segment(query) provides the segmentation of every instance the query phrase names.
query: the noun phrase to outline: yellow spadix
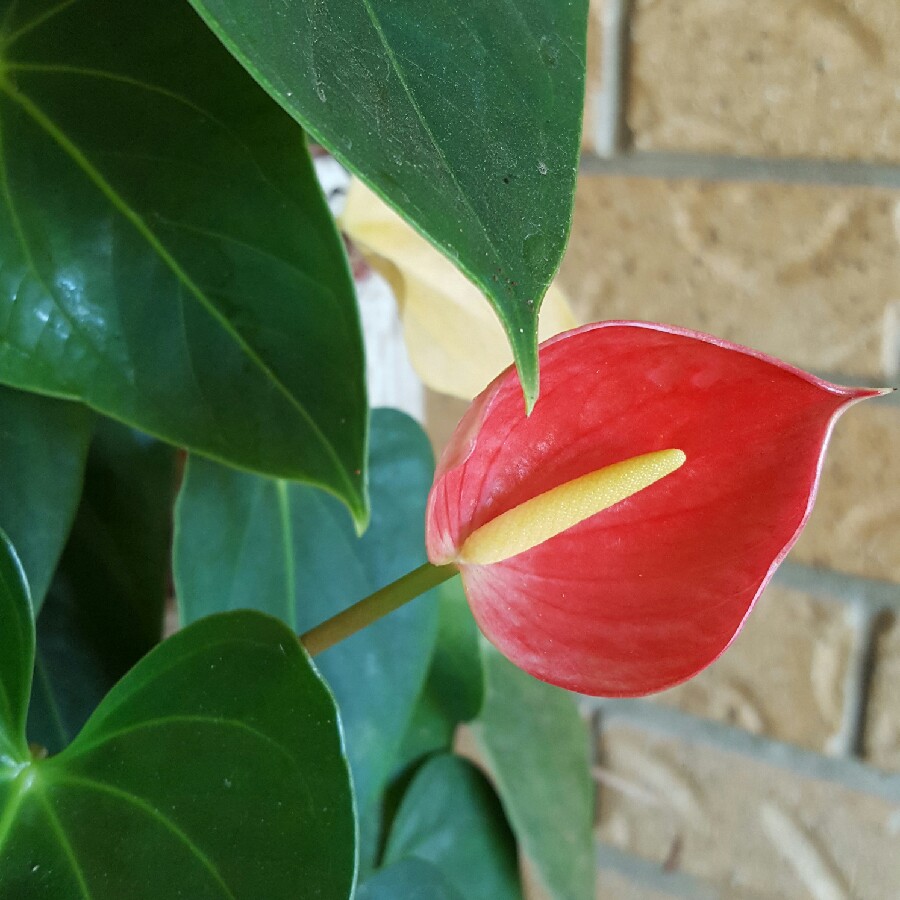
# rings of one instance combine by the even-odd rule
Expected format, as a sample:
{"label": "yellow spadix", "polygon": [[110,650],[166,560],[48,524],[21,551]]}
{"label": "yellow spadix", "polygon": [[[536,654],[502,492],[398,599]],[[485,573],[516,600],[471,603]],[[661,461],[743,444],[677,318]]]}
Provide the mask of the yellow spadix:
{"label": "yellow spadix", "polygon": [[680,468],[686,460],[684,452],[678,449],[667,449],[633,457],[572,480],[524,502],[487,523],[472,533],[463,544],[458,561],[466,564],[485,565],[500,562],[530,549],[646,488]]}

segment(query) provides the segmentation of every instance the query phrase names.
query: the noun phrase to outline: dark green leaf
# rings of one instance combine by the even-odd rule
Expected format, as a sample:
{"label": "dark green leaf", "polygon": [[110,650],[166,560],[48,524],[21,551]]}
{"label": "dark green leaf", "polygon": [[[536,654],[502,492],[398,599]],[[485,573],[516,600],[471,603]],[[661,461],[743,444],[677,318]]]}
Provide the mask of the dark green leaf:
{"label": "dark green leaf", "polygon": [[438,246],[487,294],[507,331],[529,400],[537,397],[536,318],[543,295],[560,262],[568,235],[578,156],[584,88],[587,0],[403,0],[308,0],[262,5],[254,0],[190,0],[206,21],[269,92],[334,155],[356,172]]}
{"label": "dark green leaf", "polygon": [[395,767],[395,775],[401,776],[410,766],[436,751],[451,750],[457,724],[440,704],[427,685],[416,704],[400,749]]}
{"label": "dark green leaf", "polygon": [[437,867],[418,859],[406,859],[379,872],[360,886],[355,895],[355,900],[468,900],[455,889]]}
{"label": "dark green leaf", "polygon": [[479,633],[465,597],[460,579],[457,577],[439,586],[439,631],[427,687],[440,705],[455,722],[469,721],[477,715],[484,701],[484,676],[479,647]]}
{"label": "dark green leaf", "polygon": [[0,530],[0,810],[3,808],[4,784],[29,756],[25,733],[25,726],[34,657],[35,640],[33,618],[25,575],[14,549],[5,534]]}
{"label": "dark green leaf", "polygon": [[484,698],[484,684],[477,629],[458,578],[454,578],[434,589],[439,599],[439,622],[437,638],[429,672],[423,691],[416,705],[398,757],[397,770],[401,771],[412,763],[437,750],[450,750],[457,724],[473,719],[478,714]]}
{"label": "dark green leaf", "polygon": [[[392,410],[373,412],[370,461],[371,526],[364,536],[357,539],[345,510],[331,498],[313,489],[243,474],[197,458],[190,459],[176,513],[175,579],[182,617],[187,622],[216,610],[251,607],[279,616],[299,633],[307,630],[421,564],[424,556],[424,512],[433,466],[429,442],[415,422]],[[437,605],[426,595],[320,655],[315,662],[335,693],[341,712],[361,816],[365,813],[391,771],[428,668],[437,622]]]}
{"label": "dark green leaf", "polygon": [[386,865],[412,856],[433,863],[467,900],[520,900],[522,894],[519,882],[516,843],[496,794],[483,775],[467,761],[445,754],[430,759],[417,773],[405,794],[391,830],[385,856]]}
{"label": "dark green leaf", "polygon": [[60,755],[8,770],[5,782],[0,775],[0,896],[28,900],[158,900],[178,895],[196,900],[231,898],[238,900],[317,898],[347,900],[353,884],[355,857],[352,793],[333,699],[288,628],[268,616],[247,612],[223,614],[192,625],[155,649],[114,688],[72,744]]}
{"label": "dark green leaf", "polygon": [[388,832],[404,795],[417,770],[427,758],[438,752],[451,752],[457,723],[436,700],[427,683],[415,706],[395,759],[392,772],[383,792],[360,820],[360,878],[366,878],[381,862]]}
{"label": "dark green leaf", "polygon": [[93,417],[84,406],[50,399],[6,388],[0,388],[0,525],[17,548],[32,591],[32,601],[36,609],[40,608],[66,540],[77,507]]}
{"label": "dark green leaf", "polygon": [[39,618],[37,628],[38,635],[31,701],[28,710],[27,731],[29,742],[55,754],[67,746],[115,682],[114,672],[105,666],[104,645],[98,646],[96,632],[104,627],[102,621],[93,621],[61,572],[50,591]]}
{"label": "dark green leaf", "polygon": [[100,420],[88,459],[84,490],[72,534],[37,625],[37,651],[33,698],[29,711],[28,738],[55,753],[70,741],[111,686],[160,640],[167,587],[171,539],[171,516],[175,485],[175,454],[171,447],[108,420]]}
{"label": "dark green leaf", "polygon": [[183,0],[136,3],[102,0],[57,3],[0,1],[2,60],[0,79],[0,380],[11,385],[75,399],[154,435],[239,466],[320,485],[347,501],[359,523],[365,521],[364,460],[366,415],[361,338],[353,290],[341,244],[316,182],[301,131],[239,67]]}
{"label": "dark green leaf", "polygon": [[481,753],[490,768],[503,804],[523,852],[531,859],[539,879],[553,900],[583,900],[594,896],[593,824],[594,788],[590,773],[589,735],[571,694],[539,681],[522,672],[483,641],[483,653],[487,688],[484,708],[472,728]]}

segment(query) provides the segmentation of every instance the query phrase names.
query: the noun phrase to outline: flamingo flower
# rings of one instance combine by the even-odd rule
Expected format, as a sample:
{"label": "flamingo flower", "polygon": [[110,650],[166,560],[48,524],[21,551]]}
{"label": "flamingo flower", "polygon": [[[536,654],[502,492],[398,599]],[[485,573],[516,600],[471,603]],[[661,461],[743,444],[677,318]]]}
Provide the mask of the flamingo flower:
{"label": "flamingo flower", "polygon": [[527,418],[515,370],[507,369],[473,402],[439,461],[427,511],[427,549],[432,564],[457,564],[472,611],[484,635],[514,663],[542,680],[591,695],[637,696],[667,688],[689,678],[715,660],[735,637],[760,593],[797,538],[811,511],[827,440],[838,416],[856,401],[881,392],[835,386],[768,356],[706,335],[669,326],[635,322],[605,322],[586,326],[550,339],[540,347],[542,396]]}

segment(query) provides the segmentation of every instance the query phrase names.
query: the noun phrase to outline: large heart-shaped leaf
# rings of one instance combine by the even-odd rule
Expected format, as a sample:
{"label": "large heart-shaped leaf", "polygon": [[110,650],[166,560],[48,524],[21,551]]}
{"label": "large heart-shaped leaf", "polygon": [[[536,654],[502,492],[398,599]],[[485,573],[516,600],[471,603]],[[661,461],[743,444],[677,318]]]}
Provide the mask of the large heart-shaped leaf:
{"label": "large heart-shaped leaf", "polygon": [[[201,459],[190,459],[177,507],[175,561],[176,588],[183,621],[189,622],[216,610],[251,607],[282,617],[295,631],[305,631],[416,567],[423,561],[425,503],[433,468],[431,450],[423,431],[408,417],[392,410],[376,410],[372,418],[370,460],[371,527],[362,538],[356,538],[345,510],[331,498],[312,489],[240,473]],[[360,813],[365,814],[391,770],[426,675],[437,626],[437,607],[431,598],[418,599],[317,657],[316,663],[336,695],[345,731]]]}
{"label": "large heart-shaped leaf", "polygon": [[135,3],[101,0],[56,3],[0,0],[0,340],[0,382],[77,400],[152,434],[242,467],[319,484],[347,502],[361,525],[365,518],[364,480],[366,411],[361,338],[353,291],[341,245],[313,174],[302,133],[226,52],[183,0]]}
{"label": "large heart-shaped leaf", "polygon": [[485,687],[483,669],[480,659],[478,630],[467,604],[460,579],[455,578],[439,586],[439,631],[427,687],[454,723],[469,721],[478,714],[484,701]]}
{"label": "large heart-shaped leaf", "polygon": [[434,864],[467,900],[520,900],[522,893],[519,881],[516,843],[496,794],[483,775],[467,761],[448,754],[442,754],[431,759],[418,771],[404,796],[391,829],[384,860],[388,864],[407,858],[423,859]]}
{"label": "large heart-shaped leaf", "polygon": [[587,0],[402,0],[307,0],[261,5],[253,0],[190,0],[237,57],[300,123],[438,246],[485,292],[498,314],[512,346],[529,402],[537,397],[536,323],[539,305],[561,259],[569,229],[579,146],[584,86]]}
{"label": "large heart-shaped leaf", "polygon": [[484,707],[472,727],[480,752],[490,769],[511,824],[524,853],[531,859],[538,879],[553,900],[581,900],[594,896],[593,822],[594,788],[590,773],[589,737],[571,694],[533,678],[506,660],[486,642],[481,642],[487,689]]}
{"label": "large heart-shaped leaf", "polygon": [[0,388],[0,526],[18,549],[32,592],[32,599],[36,609],[40,608],[69,532],[81,492],[83,472],[93,420],[92,414],[82,405],[58,401],[6,388]]}
{"label": "large heart-shaped leaf", "polygon": [[0,844],[0,896],[28,900],[122,900],[157,900],[177,890],[187,897],[244,900],[317,897],[346,900],[352,888],[355,865],[353,802],[334,701],[290,631],[273,618],[250,612],[224,614],[197,623],[162,644],[133,669],[104,700],[76,740],[58,756],[32,762],[24,741],[24,712],[34,647],[26,585],[8,548],[0,546],[0,684],[5,702],[0,707]]}
{"label": "large heart-shaped leaf", "polygon": [[171,539],[171,513],[175,487],[175,454],[173,448],[105,419],[99,421],[89,455],[82,498],[72,532],[37,624],[37,646],[34,685],[28,723],[28,740],[57,753],[73,738],[110,687],[160,640],[168,577]]}

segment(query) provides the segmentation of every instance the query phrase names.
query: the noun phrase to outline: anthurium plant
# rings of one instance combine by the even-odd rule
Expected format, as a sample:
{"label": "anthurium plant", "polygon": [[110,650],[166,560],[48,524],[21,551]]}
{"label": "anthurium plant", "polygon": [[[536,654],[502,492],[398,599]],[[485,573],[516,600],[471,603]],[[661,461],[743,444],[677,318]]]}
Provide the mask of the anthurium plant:
{"label": "anthurium plant", "polygon": [[[639,696],[688,678],[724,651],[809,514],[827,437],[840,412],[875,392],[837,387],[744,348],[669,326],[617,321],[576,328],[556,294],[553,337],[538,348],[538,311],[563,254],[571,216],[583,99],[587,0],[290,0],[263,4],[249,0],[0,0],[0,897],[4,900],[158,900],[162,898],[436,900],[522,898],[521,860],[551,899],[591,898],[593,797],[587,733],[571,692]],[[390,227],[415,228],[415,265],[387,251],[379,222],[348,214],[347,230],[391,278],[426,359],[428,303],[440,303],[441,388],[478,395],[436,467],[421,426],[397,411],[368,409],[362,334],[346,250],[314,175],[309,138],[336,157],[393,210]],[[492,307],[514,363],[483,378],[467,363],[464,388],[452,386],[455,358],[503,356],[496,334],[479,340],[479,316]],[[421,262],[435,247],[466,277],[458,297]]]}

